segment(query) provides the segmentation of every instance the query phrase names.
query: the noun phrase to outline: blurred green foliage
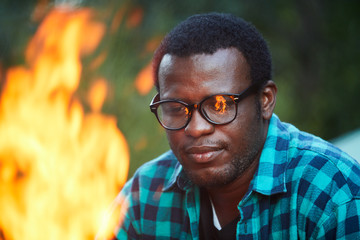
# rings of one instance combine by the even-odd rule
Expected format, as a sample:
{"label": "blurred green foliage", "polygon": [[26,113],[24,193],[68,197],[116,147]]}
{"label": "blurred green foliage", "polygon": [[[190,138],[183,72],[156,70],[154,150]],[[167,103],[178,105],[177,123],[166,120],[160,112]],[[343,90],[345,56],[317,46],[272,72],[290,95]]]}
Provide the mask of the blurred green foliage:
{"label": "blurred green foliage", "polygon": [[[356,0],[309,1],[263,0],[229,0],[225,1],[209,0],[192,0],[174,1],[164,0],[150,1],[146,0],[120,1],[111,0],[101,1],[90,0],[81,2],[81,6],[87,6],[96,10],[96,17],[106,24],[108,31],[97,50],[91,55],[83,59],[84,67],[81,85],[77,95],[83,99],[91,81],[98,76],[103,76],[108,80],[111,87],[102,112],[118,117],[118,125],[129,143],[131,156],[130,177],[139,165],[155,157],[169,148],[164,132],[150,112],[148,106],[151,99],[155,93],[154,89],[144,96],[139,94],[133,83],[137,75],[151,60],[153,50],[161,37],[179,22],[192,14],[212,11],[233,13],[253,23],[263,34],[271,49],[274,67],[274,80],[279,87],[276,112],[283,121],[291,122],[301,129],[315,134],[326,139],[333,138],[360,126],[359,96],[360,84],[360,2]],[[16,64],[24,64],[24,51],[26,44],[36,30],[39,22],[30,21],[36,1],[22,1],[2,0],[0,4],[0,67],[3,80],[5,69]],[[87,70],[93,59],[102,54],[106,53],[106,61],[95,71]],[[113,26],[116,18],[120,19],[118,29]]]}

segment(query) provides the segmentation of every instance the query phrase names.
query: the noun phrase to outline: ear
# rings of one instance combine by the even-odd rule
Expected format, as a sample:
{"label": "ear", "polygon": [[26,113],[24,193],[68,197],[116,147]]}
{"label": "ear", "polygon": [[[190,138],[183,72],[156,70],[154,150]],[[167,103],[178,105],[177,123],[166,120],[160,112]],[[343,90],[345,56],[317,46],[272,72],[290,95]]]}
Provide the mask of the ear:
{"label": "ear", "polygon": [[268,120],[270,120],[271,117],[275,107],[276,103],[277,86],[276,85],[272,80],[269,80],[265,85],[262,90],[261,97],[261,111],[263,119]]}

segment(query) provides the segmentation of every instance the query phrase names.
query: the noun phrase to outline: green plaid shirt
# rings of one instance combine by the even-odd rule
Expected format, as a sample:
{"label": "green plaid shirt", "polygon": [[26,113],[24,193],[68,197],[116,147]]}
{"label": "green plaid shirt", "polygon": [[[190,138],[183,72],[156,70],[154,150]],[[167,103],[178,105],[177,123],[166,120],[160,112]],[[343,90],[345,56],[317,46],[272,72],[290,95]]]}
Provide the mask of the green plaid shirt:
{"label": "green plaid shirt", "polygon": [[[241,218],[237,225],[237,239],[360,239],[360,167],[357,162],[339,149],[315,136],[300,131],[292,125],[281,122],[274,113],[271,120],[265,145],[262,152],[258,169],[250,185],[247,193],[238,205]],[[133,177],[124,187],[118,198],[117,204],[121,207],[121,223],[116,230],[116,239],[199,239],[199,229],[200,203],[199,188],[193,184],[183,175],[182,168],[171,151],[140,167]]]}

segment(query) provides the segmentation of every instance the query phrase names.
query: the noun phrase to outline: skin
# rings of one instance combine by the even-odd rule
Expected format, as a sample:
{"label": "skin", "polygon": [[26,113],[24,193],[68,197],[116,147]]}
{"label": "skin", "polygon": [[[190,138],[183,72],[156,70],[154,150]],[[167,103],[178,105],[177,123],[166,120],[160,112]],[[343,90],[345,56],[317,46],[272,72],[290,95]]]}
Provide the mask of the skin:
{"label": "skin", "polygon": [[[225,125],[214,125],[203,119],[198,111],[194,111],[191,121],[186,128],[175,131],[166,131],[170,147],[192,181],[199,186],[207,189],[213,203],[221,225],[225,225],[234,219],[238,214],[237,205],[246,192],[257,168],[260,156],[266,137],[269,123],[276,101],[276,85],[270,80],[258,95],[254,94],[242,100],[238,105],[238,115],[234,121]],[[199,54],[186,57],[179,57],[167,54],[162,59],[159,69],[159,81],[160,99],[177,99],[189,103],[197,103],[209,95],[220,93],[239,93],[251,84],[249,67],[242,53],[233,47],[226,49],[220,49],[213,54]]]}

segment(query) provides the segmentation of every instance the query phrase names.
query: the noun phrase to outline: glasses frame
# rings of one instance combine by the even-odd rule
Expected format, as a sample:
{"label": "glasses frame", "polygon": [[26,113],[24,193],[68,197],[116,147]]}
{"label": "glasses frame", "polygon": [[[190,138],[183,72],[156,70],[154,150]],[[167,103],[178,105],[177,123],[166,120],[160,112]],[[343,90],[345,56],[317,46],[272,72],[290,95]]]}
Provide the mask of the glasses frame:
{"label": "glasses frame", "polygon": [[[210,123],[216,125],[225,125],[231,123],[237,117],[238,109],[238,103],[245,98],[250,95],[256,92],[260,88],[260,84],[254,83],[247,88],[238,94],[224,93],[220,93],[211,95],[206,97],[198,103],[193,104],[189,104],[180,100],[160,100],[160,94],[158,93],[154,96],[150,104],[150,111],[155,114],[158,121],[163,128],[174,131],[176,130],[180,130],[184,128],[188,125],[191,120],[193,114],[193,110],[198,109],[201,116]],[[236,105],[236,109],[235,114],[233,119],[224,123],[219,123],[215,122],[208,118],[208,117],[202,110],[202,105],[205,101],[214,96],[228,96],[233,99]],[[166,102],[176,102],[181,104],[185,106],[189,111],[189,116],[187,122],[182,127],[178,128],[171,128],[164,125],[160,120],[158,116],[157,109],[161,104]]]}

